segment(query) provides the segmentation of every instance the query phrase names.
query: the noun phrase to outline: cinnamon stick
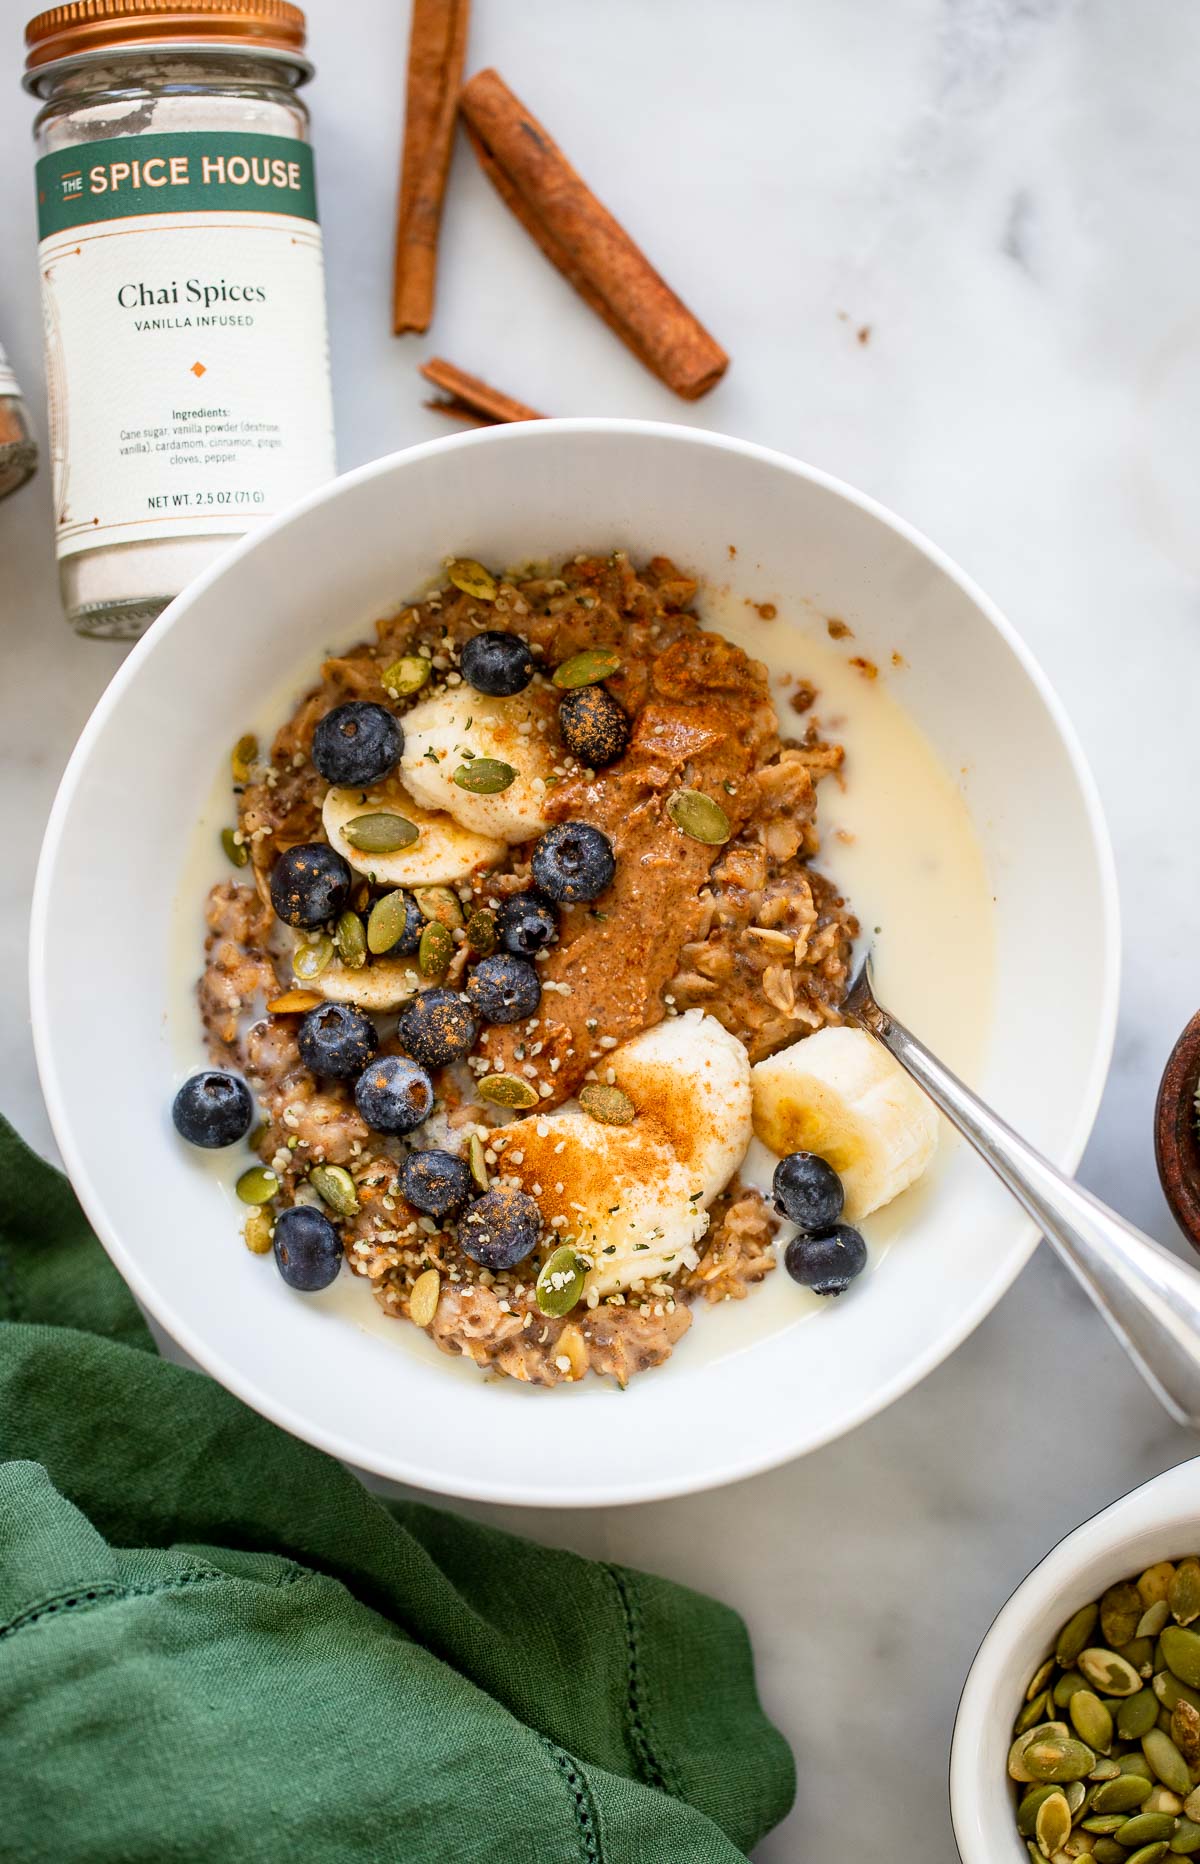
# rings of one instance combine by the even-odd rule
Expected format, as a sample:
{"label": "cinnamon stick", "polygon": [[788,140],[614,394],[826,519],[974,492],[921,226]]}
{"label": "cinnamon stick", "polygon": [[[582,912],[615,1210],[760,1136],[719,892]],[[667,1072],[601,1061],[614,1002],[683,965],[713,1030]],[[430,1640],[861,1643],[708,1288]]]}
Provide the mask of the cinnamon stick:
{"label": "cinnamon stick", "polygon": [[414,0],[409,43],[406,112],[395,252],[393,320],[395,334],[426,331],[431,320],[434,300],[438,241],[468,30],[469,0]]}
{"label": "cinnamon stick", "polygon": [[507,395],[442,358],[434,357],[419,365],[421,375],[449,398],[424,404],[434,411],[480,425],[519,422],[546,418],[539,412]]}
{"label": "cinnamon stick", "polygon": [[652,372],[679,395],[692,401],[710,390],[725,372],[730,359],[665,282],[609,211],[599,202],[545,130],[512,93],[494,69],[478,72],[463,89],[459,102],[476,155],[499,194],[546,255],[589,304]]}

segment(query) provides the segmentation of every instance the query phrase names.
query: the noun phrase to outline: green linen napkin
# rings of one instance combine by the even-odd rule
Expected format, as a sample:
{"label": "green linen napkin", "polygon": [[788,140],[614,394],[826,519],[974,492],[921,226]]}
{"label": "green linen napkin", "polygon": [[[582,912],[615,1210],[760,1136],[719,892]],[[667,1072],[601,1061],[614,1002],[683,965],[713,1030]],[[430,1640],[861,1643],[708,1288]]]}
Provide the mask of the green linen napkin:
{"label": "green linen napkin", "polygon": [[794,1788],[791,1754],[758,1705],[745,1629],[729,1609],[663,1580],[546,1548],[416,1503],[382,1503],[333,1460],[282,1433],[206,1378],[160,1359],[131,1297],[91,1233],[65,1179],[36,1158],[0,1118],[0,1854],[30,1864],[386,1860],[411,1863],[724,1864],[744,1853],[788,1811]]}

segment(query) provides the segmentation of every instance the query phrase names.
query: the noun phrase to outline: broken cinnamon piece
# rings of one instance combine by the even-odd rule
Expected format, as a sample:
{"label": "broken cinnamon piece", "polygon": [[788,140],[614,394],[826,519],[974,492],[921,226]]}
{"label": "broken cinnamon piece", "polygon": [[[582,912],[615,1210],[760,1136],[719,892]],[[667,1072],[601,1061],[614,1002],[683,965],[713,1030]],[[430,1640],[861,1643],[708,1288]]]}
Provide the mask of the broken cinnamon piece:
{"label": "broken cinnamon piece", "polygon": [[449,399],[428,401],[425,405],[431,410],[480,425],[520,422],[546,418],[538,412],[441,358],[434,357],[419,365],[421,375],[439,389]]}
{"label": "broken cinnamon piece", "polygon": [[470,0],[414,0],[409,43],[406,111],[395,254],[393,316],[395,334],[426,331],[433,313],[439,231],[455,126],[457,98],[464,63]]}
{"label": "broken cinnamon piece", "polygon": [[546,255],[588,303],[653,373],[684,399],[694,400],[712,388],[728,367],[729,358],[657,272],[621,226],[592,193],[539,122],[525,108],[493,69],[478,72],[461,91],[460,106],[476,156],[499,194]]}

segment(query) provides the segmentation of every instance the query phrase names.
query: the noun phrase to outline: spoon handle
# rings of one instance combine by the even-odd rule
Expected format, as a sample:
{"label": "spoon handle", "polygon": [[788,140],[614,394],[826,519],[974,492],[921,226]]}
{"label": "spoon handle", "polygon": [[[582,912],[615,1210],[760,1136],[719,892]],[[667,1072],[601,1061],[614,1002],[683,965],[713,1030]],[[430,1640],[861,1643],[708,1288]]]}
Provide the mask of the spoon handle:
{"label": "spoon handle", "polygon": [[1177,1421],[1200,1431],[1200,1272],[1151,1240],[1058,1170],[1008,1126],[887,1011],[873,1001],[861,1011],[859,1020],[910,1074],[1007,1187],[1076,1276],[1168,1412]]}

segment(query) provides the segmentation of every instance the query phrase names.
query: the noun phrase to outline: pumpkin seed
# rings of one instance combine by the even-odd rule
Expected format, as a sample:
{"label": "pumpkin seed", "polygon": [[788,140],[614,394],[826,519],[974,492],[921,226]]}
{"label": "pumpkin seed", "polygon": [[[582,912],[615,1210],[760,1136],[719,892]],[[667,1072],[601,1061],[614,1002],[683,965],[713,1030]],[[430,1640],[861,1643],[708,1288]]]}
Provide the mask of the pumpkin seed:
{"label": "pumpkin seed", "polygon": [[1137,1628],[1137,1636],[1154,1639],[1158,1637],[1170,1618],[1170,1608],[1166,1598],[1157,1601],[1145,1610]]}
{"label": "pumpkin seed", "polygon": [[1087,1795],[1088,1789],[1083,1781],[1068,1783],[1064,1790],[1073,1818],[1079,1813],[1084,1804]]}
{"label": "pumpkin seed", "polygon": [[673,823],[682,833],[705,844],[718,845],[728,841],[732,831],[728,817],[717,803],[702,792],[692,789],[679,789],[672,793],[666,804],[667,813]]}
{"label": "pumpkin seed", "polygon": [[461,928],[464,923],[463,908],[457,895],[451,888],[444,886],[424,886],[413,890],[420,911],[426,922],[437,922],[451,931]]}
{"label": "pumpkin seed", "polygon": [[320,975],[327,967],[334,955],[333,939],[323,933],[315,940],[297,945],[293,953],[292,966],[295,976],[304,981],[310,981]]}
{"label": "pumpkin seed", "polygon": [[1143,1683],[1136,1669],[1117,1653],[1098,1647],[1093,1647],[1080,1652],[1078,1659],[1078,1668],[1095,1689],[1106,1695],[1123,1697],[1138,1693]]}
{"label": "pumpkin seed", "polygon": [[376,853],[389,853],[408,847],[418,840],[420,831],[415,824],[395,812],[376,811],[361,814],[348,821],[342,829],[343,838],[358,851]]}
{"label": "pumpkin seed", "polygon": [[246,784],[251,774],[251,768],[258,754],[258,740],[254,734],[244,734],[234,745],[230,760],[233,779],[236,784]]}
{"label": "pumpkin seed", "polygon": [[392,697],[406,697],[418,692],[430,677],[432,669],[430,660],[418,655],[400,657],[382,670],[380,677],[385,691]]}
{"label": "pumpkin seed", "polygon": [[1124,1849],[1111,1838],[1102,1837],[1097,1840],[1092,1855],[1097,1864],[1124,1864],[1127,1854]]}
{"label": "pumpkin seed", "polygon": [[1200,1564],[1192,1557],[1179,1562],[1168,1592],[1168,1604],[1171,1615],[1180,1626],[1187,1626],[1200,1616]]}
{"label": "pumpkin seed", "polygon": [[1165,1785],[1185,1797],[1191,1792],[1192,1783],[1187,1763],[1171,1738],[1160,1729],[1156,1728],[1148,1732],[1142,1739],[1143,1754],[1158,1779]]}
{"label": "pumpkin seed", "polygon": [[468,1143],[468,1163],[472,1178],[480,1190],[486,1192],[489,1188],[489,1178],[486,1163],[484,1145],[478,1134],[472,1134]]}
{"label": "pumpkin seed", "polygon": [[1153,1784],[1152,1772],[1144,1756],[1139,1750],[1120,1757],[1118,1761],[1118,1766],[1121,1773],[1125,1775],[1133,1775]]}
{"label": "pumpkin seed", "polygon": [[404,889],[397,889],[378,898],[371,908],[366,927],[366,946],[373,955],[381,955],[392,950],[408,925],[409,901]]}
{"label": "pumpkin seed", "polygon": [[1061,1783],[1085,1778],[1094,1764],[1096,1757],[1093,1751],[1081,1742],[1069,1736],[1036,1735],[1019,1757],[1032,1780]]}
{"label": "pumpkin seed", "polygon": [[[1020,1734],[1033,1727],[1046,1718],[1050,1709],[1050,1694],[1044,1689],[1041,1694],[1023,1706],[1014,1725],[1014,1734]],[[632,1118],[632,1103],[629,1103]],[[606,1123],[627,1123],[625,1122],[602,1122]]]}
{"label": "pumpkin seed", "polygon": [[545,1314],[557,1317],[565,1316],[577,1305],[584,1291],[587,1266],[573,1249],[565,1246],[554,1250],[547,1258],[538,1275],[535,1287],[535,1295],[538,1307]]}
{"label": "pumpkin seed", "polygon": [[1099,1759],[1096,1765],[1088,1776],[1089,1780],[1095,1783],[1103,1782],[1117,1777],[1121,1771],[1119,1763],[1111,1758]]}
{"label": "pumpkin seed", "polygon": [[1168,1711],[1173,1711],[1178,1702],[1186,1701],[1194,1708],[1200,1709],[1200,1692],[1190,1688],[1167,1670],[1156,1672],[1152,1680],[1151,1686],[1160,1704]]}
{"label": "pumpkin seed", "polygon": [[1049,1684],[1055,1668],[1054,1657],[1049,1657],[1036,1671],[1026,1691],[1025,1698],[1026,1702],[1032,1701],[1034,1697],[1046,1690]]}
{"label": "pumpkin seed", "polygon": [[321,994],[315,992],[295,989],[287,991],[268,1001],[266,1006],[269,1014],[301,1014],[319,1006],[325,1000]]}
{"label": "pumpkin seed", "polygon": [[247,1218],[243,1227],[243,1236],[247,1249],[258,1255],[266,1254],[271,1248],[273,1236],[273,1217],[266,1208],[254,1209]]}
{"label": "pumpkin seed", "polygon": [[1099,1607],[1100,1627],[1105,1643],[1115,1649],[1119,1649],[1135,1636],[1139,1619],[1144,1608],[1139,1591],[1132,1582],[1124,1581],[1109,1587],[1102,1596]]}
{"label": "pumpkin seed", "polygon": [[492,1104],[511,1108],[524,1109],[537,1104],[539,1097],[535,1089],[527,1081],[515,1076],[501,1073],[487,1075],[478,1081],[476,1091],[480,1098]]}
{"label": "pumpkin seed", "polygon": [[429,1268],[419,1275],[413,1285],[409,1299],[409,1317],[418,1327],[427,1328],[435,1317],[440,1298],[441,1279],[437,1269]]}
{"label": "pumpkin seed", "polygon": [[453,956],[454,948],[450,932],[438,922],[426,923],[422,931],[417,956],[420,976],[433,980],[438,980],[444,977]]}
{"label": "pumpkin seed", "polygon": [[1126,1815],[1119,1813],[1106,1815],[1085,1817],[1081,1822],[1082,1829],[1101,1835],[1112,1835],[1126,1820]]}
{"label": "pumpkin seed", "polygon": [[1142,1811],[1147,1812],[1168,1813],[1174,1818],[1182,1812],[1182,1796],[1159,1784],[1153,1788],[1151,1793],[1143,1804]]}
{"label": "pumpkin seed", "polygon": [[472,559],[454,559],[447,565],[447,573],[450,581],[455,587],[479,600],[490,602],[494,601],[498,591],[497,581],[482,564]]}
{"label": "pumpkin seed", "polygon": [[1053,1700],[1056,1706],[1064,1708],[1068,1706],[1071,1697],[1077,1690],[1085,1689],[1089,1686],[1077,1670],[1070,1670],[1058,1679],[1052,1692]]}
{"label": "pumpkin seed", "polygon": [[[578,1094],[579,1104],[590,1117],[599,1123],[606,1125],[622,1126],[633,1122],[636,1111],[633,1101],[620,1089],[614,1085],[594,1082],[583,1085]],[[1035,1726],[1038,1718],[1034,1717],[1029,1726]]]}
{"label": "pumpkin seed", "polygon": [[338,954],[343,965],[350,969],[359,969],[366,963],[367,953],[366,933],[361,918],[354,911],[346,910],[338,918],[335,928],[334,939]]}
{"label": "pumpkin seed", "polygon": [[1200,1713],[1182,1697],[1173,1708],[1171,1718],[1171,1735],[1176,1745],[1190,1765],[1194,1766],[1200,1763]]}
{"label": "pumpkin seed", "polygon": [[1170,1842],[1169,1850],[1176,1855],[1193,1855],[1200,1851],[1200,1824],[1184,1816],[1178,1820],[1174,1834]]}
{"label": "pumpkin seed", "polygon": [[1101,1785],[1093,1795],[1092,1808],[1097,1814],[1130,1813],[1141,1805],[1152,1790],[1151,1781],[1142,1775],[1130,1773],[1122,1775]]}
{"label": "pumpkin seed", "polygon": [[1035,1825],[1035,1833],[1038,1845],[1046,1859],[1051,1859],[1070,1835],[1072,1820],[1067,1800],[1061,1792],[1054,1792],[1044,1801],[1038,1810]]}
{"label": "pumpkin seed", "polygon": [[220,839],[222,847],[229,861],[237,868],[244,868],[249,862],[249,849],[245,842],[235,839],[237,831],[227,827],[221,831]]}
{"label": "pumpkin seed", "polygon": [[1173,1817],[1160,1813],[1140,1812],[1124,1822],[1114,1835],[1119,1842],[1132,1849],[1138,1846],[1164,1839],[1168,1839],[1173,1835],[1175,1822]]}
{"label": "pumpkin seed", "polygon": [[552,674],[553,684],[561,690],[573,690],[608,679],[620,669],[622,662],[619,654],[611,648],[595,648],[581,651],[561,663]]}
{"label": "pumpkin seed", "polygon": [[1032,1864],[1043,1864],[1043,1855],[1038,1845],[1033,1840],[1027,1841],[1027,1851]]}
{"label": "pumpkin seed", "polygon": [[1062,1794],[1062,1788],[1051,1783],[1029,1788],[1020,1801],[1017,1814],[1017,1828],[1021,1836],[1028,1838],[1034,1835],[1038,1810],[1049,1797]]}
{"label": "pumpkin seed", "polygon": [[487,909],[477,909],[471,913],[466,923],[466,934],[468,946],[478,956],[488,956],[496,950],[498,939],[497,919],[494,913]]}
{"label": "pumpkin seed", "polygon": [[1111,1748],[1113,1735],[1113,1718],[1107,1707],[1089,1690],[1074,1692],[1069,1705],[1069,1716],[1077,1734],[1090,1747],[1106,1755]]}
{"label": "pumpkin seed", "polygon": [[1154,1640],[1149,1637],[1135,1637],[1120,1647],[1118,1652],[1142,1677],[1148,1679],[1153,1672]]}
{"label": "pumpkin seed", "polygon": [[1167,1625],[1161,1634],[1160,1640],[1165,1660],[1172,1673],[1184,1684],[1194,1689],[1200,1689],[1200,1634],[1177,1625]]}
{"label": "pumpkin seed", "polygon": [[1073,1668],[1082,1651],[1087,1647],[1099,1616],[1098,1603],[1092,1602],[1080,1607],[1060,1632],[1055,1650],[1056,1662],[1065,1670]]}
{"label": "pumpkin seed", "polygon": [[308,1181],[316,1191],[323,1202],[338,1215],[345,1218],[355,1215],[359,1209],[359,1200],[354,1180],[346,1169],[340,1166],[320,1165],[309,1172]]}
{"label": "pumpkin seed", "polygon": [[1142,1689],[1136,1695],[1122,1699],[1117,1711],[1116,1724],[1118,1735],[1124,1740],[1138,1740],[1156,1724],[1159,1706],[1158,1700],[1151,1689]]}
{"label": "pumpkin seed", "polygon": [[1126,1854],[1126,1864],[1160,1864],[1160,1860],[1166,1856],[1168,1851],[1168,1845],[1165,1840],[1143,1846],[1134,1852]]}
{"label": "pumpkin seed", "polygon": [[1193,1789],[1185,1799],[1183,1810],[1186,1817],[1196,1823],[1200,1823],[1200,1786]]}
{"label": "pumpkin seed", "polygon": [[280,1184],[279,1176],[268,1167],[257,1165],[243,1172],[238,1178],[235,1188],[238,1198],[244,1203],[256,1206],[265,1205],[275,1196]]}
{"label": "pumpkin seed", "polygon": [[1144,1606],[1148,1607],[1167,1597],[1175,1569],[1173,1561],[1162,1561],[1154,1564],[1145,1570],[1137,1581],[1138,1587]]}
{"label": "pumpkin seed", "polygon": [[497,794],[507,790],[515,781],[518,773],[514,767],[500,760],[484,757],[475,757],[457,768],[453,773],[453,780],[458,787],[472,794],[481,795]]}

